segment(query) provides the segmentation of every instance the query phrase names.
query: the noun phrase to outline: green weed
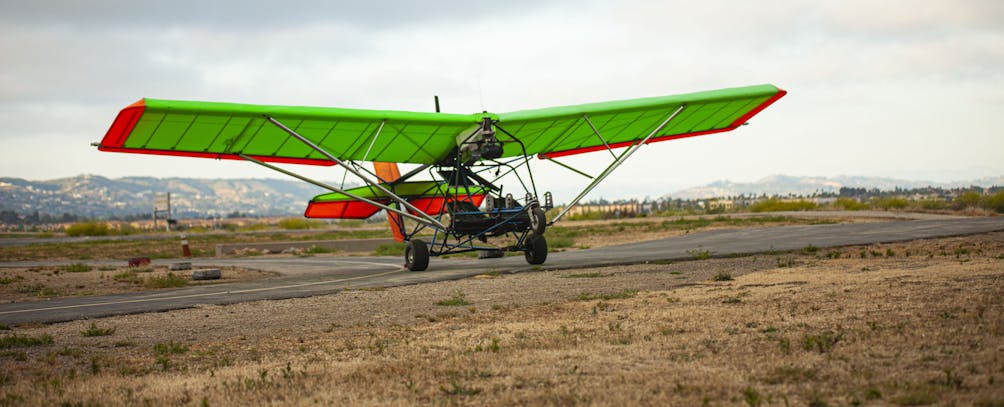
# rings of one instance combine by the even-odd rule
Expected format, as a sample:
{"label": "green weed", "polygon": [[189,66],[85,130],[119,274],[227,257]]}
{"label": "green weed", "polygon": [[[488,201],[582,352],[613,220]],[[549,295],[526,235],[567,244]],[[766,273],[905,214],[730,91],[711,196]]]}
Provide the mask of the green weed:
{"label": "green weed", "polygon": [[734,279],[730,273],[726,271],[720,271],[712,277],[712,281],[730,281],[734,280]]}
{"label": "green weed", "polygon": [[21,347],[30,347],[34,346],[52,344],[53,340],[52,336],[48,334],[44,334],[38,337],[24,336],[15,334],[8,336],[0,337],[0,349],[7,349]]}
{"label": "green weed", "polygon": [[695,260],[703,260],[708,259],[712,257],[713,252],[709,250],[701,248],[689,250],[686,252],[691,255]]}
{"label": "green weed", "polygon": [[816,351],[820,353],[828,353],[843,337],[843,335],[831,331],[828,331],[817,334],[803,336],[802,346],[803,350],[810,351]]}
{"label": "green weed", "polygon": [[60,269],[65,272],[72,273],[87,272],[93,269],[92,267],[86,264],[80,263],[76,263],[72,264],[66,265]]}
{"label": "green weed", "polygon": [[89,327],[85,330],[81,332],[82,336],[86,337],[90,337],[105,336],[112,335],[117,330],[114,328],[100,328],[96,326],[96,323],[92,322]]}
{"label": "green weed", "polygon": [[169,273],[163,276],[156,276],[146,279],[144,283],[143,282],[144,287],[152,289],[164,288],[183,287],[188,284],[188,279],[169,272]]}
{"label": "green weed", "polygon": [[748,386],[743,391],[743,397],[748,406],[752,407],[756,407],[761,405],[763,401],[763,398],[758,391]]}
{"label": "green weed", "polygon": [[177,343],[173,341],[166,343],[158,343],[154,345],[154,350],[156,354],[160,355],[183,354],[190,350],[188,346],[181,343]]}
{"label": "green weed", "polygon": [[573,238],[565,236],[552,236],[548,238],[547,243],[548,247],[553,249],[575,247],[575,241]]}
{"label": "green weed", "polygon": [[466,300],[466,296],[461,290],[457,290],[451,298],[442,300],[436,302],[435,305],[442,306],[464,306],[469,305],[472,303]]}
{"label": "green weed", "polygon": [[374,256],[403,256],[406,246],[406,244],[402,242],[396,242],[394,243],[381,245],[376,248],[373,253]]}

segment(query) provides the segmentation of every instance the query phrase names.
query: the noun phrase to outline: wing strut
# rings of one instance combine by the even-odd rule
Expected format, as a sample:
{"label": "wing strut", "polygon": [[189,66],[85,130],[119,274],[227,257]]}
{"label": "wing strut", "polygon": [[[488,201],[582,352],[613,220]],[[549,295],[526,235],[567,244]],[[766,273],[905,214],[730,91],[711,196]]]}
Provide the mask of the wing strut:
{"label": "wing strut", "polygon": [[243,154],[237,154],[240,158],[301,180],[325,189],[342,194],[348,197],[409,218],[422,223],[426,224],[430,226],[437,227],[438,225],[427,220],[413,215],[409,213],[351,193],[344,190],[306,177],[281,168],[261,161]]}
{"label": "wing strut", "polygon": [[[271,116],[266,116],[267,120],[292,136],[298,139],[316,151],[342,166],[344,169],[351,172],[368,184],[385,193],[389,197],[403,205],[403,206],[424,218],[422,222],[444,230],[448,227],[412,205],[405,199],[399,196],[376,182],[365,176],[360,172],[348,165],[343,161],[323,149],[280,122]],[[394,209],[393,212],[407,215],[410,218],[416,218],[405,211]],[[356,199],[363,200],[362,198],[352,196],[342,191],[336,191]],[[386,205],[379,205],[382,209],[391,210]]]}
{"label": "wing strut", "polygon": [[583,114],[583,117],[587,123],[606,148],[616,160],[617,156],[613,152],[606,140],[602,136],[598,130],[590,120],[587,115]]}
{"label": "wing strut", "polygon": [[622,163],[660,131],[674,118],[684,109],[686,105],[681,105],[647,136],[638,143],[633,145],[626,150],[599,175],[568,205],[557,215],[551,220],[549,224],[553,224],[562,217],[588,193]]}

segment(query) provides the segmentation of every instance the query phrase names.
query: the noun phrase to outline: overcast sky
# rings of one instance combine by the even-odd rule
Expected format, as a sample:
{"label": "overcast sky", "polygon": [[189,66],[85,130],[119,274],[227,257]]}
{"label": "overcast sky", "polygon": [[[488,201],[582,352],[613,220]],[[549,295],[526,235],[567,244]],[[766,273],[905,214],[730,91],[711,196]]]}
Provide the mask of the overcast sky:
{"label": "overcast sky", "polygon": [[[263,1],[1,1],[0,11],[0,176],[40,180],[87,173],[107,176],[284,177],[247,163],[97,152],[89,143],[100,140],[119,110],[142,97],[428,111],[433,110],[432,95],[439,94],[444,111],[462,113],[513,110],[671,94],[764,83],[784,88],[790,93],[737,131],[650,145],[637,152],[593,197],[659,196],[669,191],[722,179],[750,181],[772,174],[833,176],[843,174],[946,181],[1004,174],[1004,7],[1003,1],[842,0],[838,1],[449,1],[285,2]],[[546,162],[535,163],[537,182],[564,201],[588,180]],[[566,159],[568,163],[598,174],[610,157],[604,151]],[[340,169],[293,167],[323,179],[341,178]]]}

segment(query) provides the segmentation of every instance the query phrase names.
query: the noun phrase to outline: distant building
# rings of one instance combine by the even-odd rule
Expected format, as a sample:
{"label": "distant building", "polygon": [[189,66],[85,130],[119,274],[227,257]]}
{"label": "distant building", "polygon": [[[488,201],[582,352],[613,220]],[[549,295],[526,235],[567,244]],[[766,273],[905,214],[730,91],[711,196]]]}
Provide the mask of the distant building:
{"label": "distant building", "polygon": [[652,205],[645,203],[641,203],[636,200],[629,200],[631,201],[599,204],[579,204],[573,207],[567,212],[567,216],[585,216],[588,214],[599,214],[605,218],[610,218],[633,217],[643,213],[649,213]]}

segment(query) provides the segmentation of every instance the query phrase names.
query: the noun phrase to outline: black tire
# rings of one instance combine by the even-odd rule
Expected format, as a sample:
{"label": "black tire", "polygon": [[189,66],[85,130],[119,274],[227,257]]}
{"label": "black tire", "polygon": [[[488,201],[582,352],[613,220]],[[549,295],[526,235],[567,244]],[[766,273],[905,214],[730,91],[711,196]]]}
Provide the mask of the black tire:
{"label": "black tire", "polygon": [[546,220],[546,216],[543,210],[538,207],[534,207],[528,211],[529,218],[530,230],[533,234],[539,235],[543,235],[546,229],[547,224]]}
{"label": "black tire", "polygon": [[546,260],[548,252],[546,239],[542,235],[530,234],[526,240],[525,245],[525,257],[527,262],[532,265],[536,265],[543,264]]}
{"label": "black tire", "polygon": [[413,239],[408,242],[405,252],[405,267],[412,271],[423,271],[427,269],[429,261],[429,252],[427,244],[423,241],[419,239]]}
{"label": "black tire", "polygon": [[499,258],[504,257],[505,253],[503,250],[496,249],[494,250],[478,250],[478,258],[481,259]]}

